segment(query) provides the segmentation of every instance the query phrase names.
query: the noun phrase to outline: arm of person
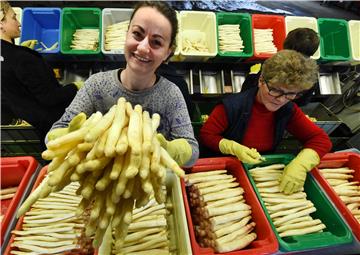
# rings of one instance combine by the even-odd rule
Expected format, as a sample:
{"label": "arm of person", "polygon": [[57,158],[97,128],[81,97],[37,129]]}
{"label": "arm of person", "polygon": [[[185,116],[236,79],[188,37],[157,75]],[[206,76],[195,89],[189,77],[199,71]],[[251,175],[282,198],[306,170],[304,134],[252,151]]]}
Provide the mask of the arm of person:
{"label": "arm of person", "polygon": [[35,55],[38,53],[32,53],[24,51],[24,52],[19,53],[17,65],[15,71],[16,78],[27,88],[42,105],[47,106],[51,106],[66,102],[70,103],[76,94],[77,92],[77,88],[74,84],[70,84],[66,86],[59,84],[54,75],[51,69],[40,55],[39,56]]}
{"label": "arm of person", "polygon": [[200,131],[199,138],[200,136],[200,142],[207,147],[216,152],[220,152],[219,148],[219,144],[222,139],[225,137],[221,136],[228,126],[228,122],[227,117],[225,110],[225,108],[223,104],[217,104],[211,113],[208,119],[203,125]]}
{"label": "arm of person", "polygon": [[[195,138],[189,115],[187,109],[185,101],[179,89],[177,87],[172,94],[171,100],[171,104],[176,106],[176,109],[171,109],[171,106],[167,107],[168,108],[166,116],[163,116],[167,119],[163,121],[169,121],[171,127],[170,130],[170,134],[167,135],[166,139],[170,141],[177,139],[185,139],[191,147],[191,155],[189,160],[187,160],[183,167],[190,167],[195,164],[199,156],[199,146],[197,141]],[[180,154],[182,150],[187,148],[179,148]],[[181,146],[183,146],[183,143],[177,143]]]}
{"label": "arm of person", "polygon": [[331,141],[324,131],[309,120],[300,109],[297,105],[294,105],[293,115],[287,127],[288,131],[301,141],[304,145],[304,147],[290,163],[286,166],[280,179],[280,190],[286,194],[291,194],[300,190],[304,185],[306,179],[307,173],[320,163],[321,157],[331,150]]}
{"label": "arm of person", "polygon": [[239,160],[245,163],[252,164],[257,164],[261,162],[261,156],[255,148],[250,148],[239,143],[235,141],[224,138],[222,135],[228,126],[228,121],[227,121],[225,108],[223,104],[219,104],[221,105],[217,105],[200,131],[200,139],[203,144],[216,152],[220,152],[223,154],[236,156]]}
{"label": "arm of person", "polygon": [[303,144],[304,148],[308,148],[316,151],[320,159],[327,153],[331,150],[332,144],[330,139],[323,129],[319,127],[308,118],[305,115],[302,111],[298,106],[294,104],[293,115],[289,122],[287,128],[288,132],[292,134],[295,137]]}

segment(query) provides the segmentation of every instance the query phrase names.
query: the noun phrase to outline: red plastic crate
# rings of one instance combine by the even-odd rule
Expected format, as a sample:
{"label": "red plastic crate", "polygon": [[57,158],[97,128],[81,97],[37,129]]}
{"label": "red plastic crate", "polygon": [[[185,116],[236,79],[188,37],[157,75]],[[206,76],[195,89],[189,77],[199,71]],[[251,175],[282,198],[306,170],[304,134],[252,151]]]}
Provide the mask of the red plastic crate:
{"label": "red plastic crate", "polygon": [[252,60],[261,59],[266,59],[272,56],[274,54],[268,53],[257,53],[255,47],[254,29],[269,29],[269,28],[273,29],[273,41],[278,51],[282,50],[283,48],[283,43],[285,39],[286,35],[285,28],[285,20],[284,16],[276,15],[256,14],[252,14],[252,24],[253,42],[253,46],[254,52],[253,57],[249,58]]}
{"label": "red plastic crate", "polygon": [[[44,178],[46,173],[47,173],[47,166],[46,166],[42,168],[33,186],[32,191],[33,192],[39,185]],[[15,235],[12,234],[5,251],[4,254],[5,255],[10,255],[12,250],[17,250],[17,248],[15,247],[10,247],[11,243],[15,242],[14,241]],[[23,220],[24,216],[20,217],[16,225],[15,230],[21,230],[22,228]]]}
{"label": "red plastic crate", "polygon": [[[235,255],[241,255],[270,254],[278,251],[278,242],[263,211],[255,193],[240,162],[236,159],[231,157],[223,157],[221,158],[209,158],[199,159],[191,169],[191,172],[198,172],[225,169],[236,178],[240,185],[245,190],[244,197],[247,203],[252,207],[252,219],[256,224],[255,231],[257,235],[257,239],[244,249],[220,254]],[[209,255],[212,254],[218,254],[211,248],[203,248],[197,243],[193,226],[189,204],[185,188],[185,183],[183,179],[181,179],[181,183],[186,213],[187,218],[192,249],[194,255],[203,254]]]}
{"label": "red plastic crate", "polygon": [[350,168],[355,170],[353,180],[349,181],[360,181],[360,154],[353,153],[344,158],[322,159],[318,167],[312,170],[311,173],[321,186],[330,198],[348,224],[356,238],[360,241],[360,225],[356,219],[349,210],[339,197],[331,186],[327,181],[321,174],[318,168],[337,168],[346,166]]}
{"label": "red plastic crate", "polygon": [[360,154],[353,152],[337,152],[333,153],[329,153],[325,154],[322,158],[323,162],[325,160],[333,160],[342,159],[346,159],[351,155],[356,156],[360,156]]}
{"label": "red plastic crate", "polygon": [[11,199],[1,200],[1,212],[4,216],[1,225],[1,238],[0,242],[3,244],[6,232],[13,218],[13,216],[18,206],[25,198],[30,181],[31,177],[39,165],[35,158],[28,156],[22,157],[2,157],[0,161],[1,169],[1,188],[4,188],[17,186],[18,188],[15,194]]}

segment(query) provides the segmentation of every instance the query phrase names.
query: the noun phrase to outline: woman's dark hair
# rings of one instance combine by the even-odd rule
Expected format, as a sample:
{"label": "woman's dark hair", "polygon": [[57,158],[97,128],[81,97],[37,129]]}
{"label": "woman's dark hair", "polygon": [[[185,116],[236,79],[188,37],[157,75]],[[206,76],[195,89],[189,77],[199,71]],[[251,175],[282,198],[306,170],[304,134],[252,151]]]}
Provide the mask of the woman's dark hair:
{"label": "woman's dark hair", "polygon": [[312,29],[308,28],[297,28],[289,32],[283,44],[283,48],[297,51],[308,57],[312,56],[316,51],[318,49],[319,43],[320,42],[318,34]]}
{"label": "woman's dark hair", "polygon": [[171,33],[171,37],[170,46],[171,47],[175,46],[175,41],[178,30],[178,23],[177,16],[175,10],[171,8],[169,4],[163,1],[144,1],[137,3],[134,8],[134,10],[131,16],[130,21],[134,18],[133,17],[137,11],[139,9],[143,7],[150,7],[154,8],[158,11],[169,20],[172,29]]}

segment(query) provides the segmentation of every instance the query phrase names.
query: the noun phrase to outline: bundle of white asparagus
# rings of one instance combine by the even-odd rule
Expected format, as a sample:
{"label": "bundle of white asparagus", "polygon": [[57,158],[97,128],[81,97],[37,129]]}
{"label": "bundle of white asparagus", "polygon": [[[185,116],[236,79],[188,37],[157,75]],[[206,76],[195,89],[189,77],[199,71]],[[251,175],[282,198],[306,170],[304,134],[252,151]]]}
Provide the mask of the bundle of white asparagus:
{"label": "bundle of white asparagus", "polygon": [[70,47],[75,50],[93,50],[93,51],[97,50],[97,49],[99,45],[99,29],[77,29],[73,35],[73,39],[71,43]]}
{"label": "bundle of white asparagus", "polygon": [[189,174],[185,176],[188,188],[193,221],[196,235],[200,246],[205,247],[211,247],[218,252],[227,252],[244,248],[250,244],[257,236],[254,231],[255,223],[251,222],[251,207],[247,205],[243,196],[244,191],[236,180],[231,174],[227,174],[227,170],[217,170],[213,171],[203,172]]}
{"label": "bundle of white asparagus", "polygon": [[147,111],[142,112],[142,108],[139,104],[133,108],[124,98],[120,98],[116,104],[104,116],[99,112],[92,114],[78,129],[47,143],[47,150],[42,153],[43,159],[52,160],[48,167],[49,180],[42,182],[39,186],[27,199],[19,209],[17,215],[21,217],[37,199],[46,197],[50,192],[60,190],[73,181],[77,181],[81,184],[77,191],[83,197],[77,212],[80,216],[87,208],[91,207],[90,220],[86,227],[86,236],[90,237],[95,233],[93,245],[98,248],[101,243],[106,230],[109,225],[122,230],[117,239],[125,238],[132,216],[132,211],[134,204],[138,208],[147,204],[152,194],[159,203],[165,202],[166,195],[162,189],[166,178],[166,167],[172,169],[178,176],[184,176],[184,172],[162,147],[156,137],[157,131],[160,121],[160,116],[154,113],[151,119]]}
{"label": "bundle of white asparagus", "polygon": [[255,52],[260,53],[276,53],[277,51],[277,49],[274,43],[273,42],[273,29],[254,29],[254,42]]}
{"label": "bundle of white asparagus", "polygon": [[250,173],[255,182],[262,199],[265,202],[266,208],[278,232],[280,237],[309,234],[307,233],[323,232],[321,231],[327,227],[318,219],[314,219],[309,215],[317,210],[316,209],[311,201],[306,198],[307,194],[302,190],[299,192],[288,195],[281,193],[279,189],[279,182],[278,180],[281,175],[285,165],[281,164],[275,164],[264,167],[257,167],[250,170]]}
{"label": "bundle of white asparagus", "polygon": [[342,167],[340,168],[325,168],[319,169],[322,175],[328,182],[332,187],[337,194],[354,216],[360,224],[360,188],[359,181],[350,181],[354,178],[352,174],[356,171],[347,167]]}
{"label": "bundle of white asparagus", "polygon": [[242,39],[240,35],[240,27],[241,26],[237,25],[225,24],[227,25],[221,25],[218,27],[219,31],[219,45],[220,51],[227,52],[242,52],[244,47]]}
{"label": "bundle of white asparagus", "polygon": [[117,234],[121,230],[117,228],[112,229],[112,233],[106,233],[105,236],[104,241],[99,250],[103,254],[131,254],[135,255],[146,254],[170,254],[168,226],[167,221],[167,215],[169,212],[165,203],[159,204],[152,198],[146,206],[139,208],[134,208],[132,220],[128,228],[128,234],[125,239],[120,240],[116,238]]}
{"label": "bundle of white asparagus", "polygon": [[105,50],[110,50],[108,51],[115,50],[123,50],[124,48],[125,41],[128,28],[129,24],[129,20],[119,22],[108,26],[106,29],[105,36]]}
{"label": "bundle of white asparagus", "polygon": [[208,46],[205,39],[205,34],[202,32],[189,30],[191,31],[184,31],[182,35],[182,50],[185,52],[190,52],[188,53],[195,52],[202,52],[204,53],[209,52]]}
{"label": "bundle of white asparagus", "polygon": [[76,216],[76,210],[82,198],[75,194],[80,184],[74,182],[64,188],[62,191],[50,193],[48,197],[39,199],[25,215],[23,221],[22,230],[13,230],[12,232],[15,236],[14,241],[10,246],[18,248],[12,250],[11,254],[21,255],[30,254],[59,254],[65,252],[68,254],[87,254],[92,253],[91,240],[84,237],[85,226],[83,217]]}
{"label": "bundle of white asparagus", "polygon": [[8,188],[4,188],[0,189],[0,200],[2,200],[11,199],[15,194],[17,190],[17,187],[10,187]]}

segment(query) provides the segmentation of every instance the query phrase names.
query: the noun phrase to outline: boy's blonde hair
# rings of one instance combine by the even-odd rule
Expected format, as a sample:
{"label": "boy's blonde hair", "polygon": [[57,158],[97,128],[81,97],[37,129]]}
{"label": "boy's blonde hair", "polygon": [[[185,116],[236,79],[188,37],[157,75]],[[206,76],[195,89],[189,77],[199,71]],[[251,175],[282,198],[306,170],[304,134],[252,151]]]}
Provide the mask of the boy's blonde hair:
{"label": "boy's blonde hair", "polygon": [[11,7],[11,5],[6,1],[0,1],[0,21],[3,21],[4,20],[7,13]]}
{"label": "boy's blonde hair", "polygon": [[275,87],[278,86],[289,89],[294,89],[305,90],[310,89],[317,80],[318,74],[318,67],[315,61],[309,58],[304,57],[302,54],[297,52],[293,50],[281,50],[274,55],[270,58],[265,61],[262,67],[262,71],[261,75],[268,83]]}

